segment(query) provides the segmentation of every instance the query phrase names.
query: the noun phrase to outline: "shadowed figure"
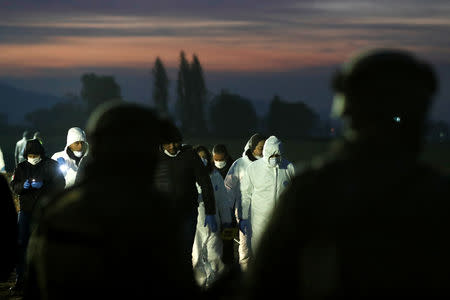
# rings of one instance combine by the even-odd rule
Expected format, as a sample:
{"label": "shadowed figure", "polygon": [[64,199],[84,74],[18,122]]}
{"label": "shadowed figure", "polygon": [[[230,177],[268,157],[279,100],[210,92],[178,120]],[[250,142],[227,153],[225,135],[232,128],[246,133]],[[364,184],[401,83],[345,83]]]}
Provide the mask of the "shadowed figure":
{"label": "shadowed figure", "polygon": [[110,299],[146,299],[158,296],[169,299],[178,296],[195,297],[198,291],[192,277],[192,270],[182,263],[183,255],[180,245],[179,226],[178,222],[168,223],[164,220],[170,215],[178,221],[177,212],[169,211],[168,200],[153,187],[153,174],[157,161],[157,147],[160,142],[161,122],[152,110],[133,104],[114,101],[100,106],[91,114],[87,126],[87,135],[90,142],[90,156],[79,182],[66,190],[43,207],[41,221],[30,241],[29,258],[31,276],[26,293],[29,299],[83,299],[87,298]]}
{"label": "shadowed figure", "polygon": [[344,64],[335,75],[333,85],[335,93],[332,113],[344,119],[346,126],[343,138],[332,147],[330,153],[313,161],[310,167],[298,174],[280,201],[262,238],[258,255],[249,267],[248,275],[245,279],[245,299],[258,299],[271,292],[282,291],[291,298],[313,299],[378,298],[389,296],[405,298],[443,296],[450,296],[450,247],[446,237],[450,223],[450,179],[417,159],[423,144],[424,124],[438,83],[431,66],[405,51],[379,49],[361,53]]}
{"label": "shadowed figure", "polygon": [[16,263],[17,249],[17,234],[18,230],[17,221],[17,214],[13,199],[12,194],[7,181],[3,174],[0,174],[0,233],[2,240],[0,250],[0,282],[7,281],[13,270]]}

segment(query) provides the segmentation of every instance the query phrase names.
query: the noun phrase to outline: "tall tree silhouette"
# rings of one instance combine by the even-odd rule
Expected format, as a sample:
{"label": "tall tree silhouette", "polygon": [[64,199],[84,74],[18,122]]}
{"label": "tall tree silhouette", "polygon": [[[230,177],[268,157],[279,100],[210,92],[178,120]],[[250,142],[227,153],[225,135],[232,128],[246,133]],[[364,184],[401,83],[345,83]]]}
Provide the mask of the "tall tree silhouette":
{"label": "tall tree silhouette", "polygon": [[202,67],[198,58],[194,53],[193,58],[190,70],[191,78],[192,104],[192,128],[196,133],[201,132],[206,130],[205,114],[205,110],[207,91],[203,72]]}
{"label": "tall tree silhouette", "polygon": [[165,68],[160,58],[158,56],[155,61],[154,66],[152,70],[153,80],[153,101],[155,105],[157,111],[163,116],[168,116],[168,106],[169,90],[168,92],[169,80]]}
{"label": "tall tree silhouette", "polygon": [[80,94],[83,100],[87,101],[88,112],[92,112],[95,107],[104,102],[111,100],[118,99],[122,99],[121,92],[121,88],[116,82],[114,76],[105,76],[97,75],[93,73],[88,73],[81,76],[82,89]]}
{"label": "tall tree silhouette", "polygon": [[184,51],[180,51],[180,60],[177,81],[177,95],[176,112],[181,123],[181,128],[184,133],[191,133],[192,131],[191,121],[192,115],[191,94],[190,73],[190,69],[189,64],[186,58]]}

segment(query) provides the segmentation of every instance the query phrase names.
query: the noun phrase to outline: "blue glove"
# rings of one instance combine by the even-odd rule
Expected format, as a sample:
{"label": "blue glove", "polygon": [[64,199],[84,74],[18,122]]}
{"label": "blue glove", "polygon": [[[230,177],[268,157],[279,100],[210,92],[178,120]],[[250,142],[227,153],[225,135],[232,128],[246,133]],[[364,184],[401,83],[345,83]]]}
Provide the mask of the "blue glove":
{"label": "blue glove", "polygon": [[63,157],[59,157],[58,159],[57,157],[57,161],[59,165],[64,165],[65,163],[65,159]]}
{"label": "blue glove", "polygon": [[43,182],[41,181],[32,181],[31,186],[36,189],[40,189],[43,185]]}
{"label": "blue glove", "polygon": [[250,225],[248,221],[249,220],[243,219],[239,221],[239,228],[244,235],[247,235],[248,234],[250,229]]}
{"label": "blue glove", "polygon": [[204,225],[204,227],[209,226],[212,232],[216,232],[217,230],[217,223],[215,217],[215,215],[206,215]]}
{"label": "blue glove", "polygon": [[31,185],[30,184],[28,179],[24,182],[23,187],[25,189],[29,189]]}

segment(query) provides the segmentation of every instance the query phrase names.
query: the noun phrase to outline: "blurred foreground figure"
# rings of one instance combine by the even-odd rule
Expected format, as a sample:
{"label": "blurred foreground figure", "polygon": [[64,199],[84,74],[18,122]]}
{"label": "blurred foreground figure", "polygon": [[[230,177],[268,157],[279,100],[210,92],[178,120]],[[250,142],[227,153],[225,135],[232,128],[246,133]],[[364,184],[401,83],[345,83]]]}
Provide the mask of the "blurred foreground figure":
{"label": "blurred foreground figure", "polygon": [[2,238],[0,250],[0,282],[7,281],[13,270],[15,265],[17,254],[17,234],[18,230],[17,221],[17,214],[12,195],[7,180],[3,174],[0,174],[0,234]]}
{"label": "blurred foreground figure", "polygon": [[[87,133],[90,144],[91,157],[78,184],[71,187],[44,207],[39,226],[32,236],[29,250],[30,278],[25,295],[30,299],[147,299],[158,296],[169,299],[181,295],[188,298],[196,296],[197,289],[194,284],[191,268],[182,263],[182,253],[178,231],[180,219],[175,211],[169,211],[167,199],[156,191],[151,180],[156,165],[161,123],[150,109],[133,104],[114,101],[101,106],[94,111],[87,124]],[[168,216],[174,218],[175,222],[165,222]],[[136,140],[142,140],[140,146],[136,148]]]}
{"label": "blurred foreground figure", "polygon": [[258,253],[246,279],[247,299],[259,299],[271,291],[282,291],[291,297],[304,299],[381,298],[387,296],[406,299],[420,297],[429,299],[435,296],[450,296],[450,248],[447,237],[450,220],[449,179],[418,160],[423,141],[424,125],[437,85],[435,76],[431,66],[407,52],[381,49],[362,53],[343,65],[334,78],[333,85],[335,95],[333,112],[345,120],[347,125],[343,140],[333,147],[329,157],[324,157],[297,176],[282,198],[262,239]]}

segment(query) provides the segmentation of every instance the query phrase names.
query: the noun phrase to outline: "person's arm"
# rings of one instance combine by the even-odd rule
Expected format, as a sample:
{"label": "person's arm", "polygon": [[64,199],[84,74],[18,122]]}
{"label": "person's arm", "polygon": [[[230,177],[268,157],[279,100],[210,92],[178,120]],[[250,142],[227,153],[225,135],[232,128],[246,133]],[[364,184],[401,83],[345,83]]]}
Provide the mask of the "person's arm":
{"label": "person's arm", "polygon": [[205,215],[215,215],[216,213],[215,199],[210,177],[207,170],[204,166],[199,156],[193,152],[192,163],[196,181],[201,188],[203,201],[205,206]]}
{"label": "person's arm", "polygon": [[237,174],[239,168],[237,168],[237,164],[235,162],[230,168],[224,180],[224,186],[227,192],[229,201],[229,205],[231,209],[232,209],[237,206],[237,202],[240,197],[240,192],[239,177],[238,179],[239,174]]}
{"label": "person's arm", "polygon": [[20,149],[19,151],[19,146],[16,142],[15,153],[15,162],[16,166],[18,165],[19,161],[19,153]]}
{"label": "person's arm", "polygon": [[253,192],[253,185],[249,171],[249,167],[252,165],[249,165],[246,171],[244,176],[241,181],[241,200],[242,212],[240,218],[241,219],[243,219],[248,220],[250,212],[249,213],[251,202],[251,200]]}
{"label": "person's arm", "polygon": [[13,174],[13,178],[11,182],[10,181],[10,185],[14,193],[18,195],[22,195],[27,192],[27,189],[24,189],[24,184],[27,179],[28,178],[24,178],[23,170],[21,165],[18,165],[15,169],[14,173]]}

